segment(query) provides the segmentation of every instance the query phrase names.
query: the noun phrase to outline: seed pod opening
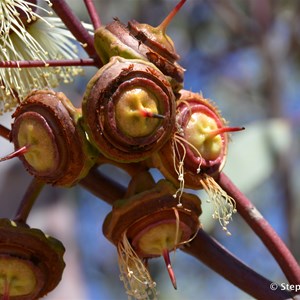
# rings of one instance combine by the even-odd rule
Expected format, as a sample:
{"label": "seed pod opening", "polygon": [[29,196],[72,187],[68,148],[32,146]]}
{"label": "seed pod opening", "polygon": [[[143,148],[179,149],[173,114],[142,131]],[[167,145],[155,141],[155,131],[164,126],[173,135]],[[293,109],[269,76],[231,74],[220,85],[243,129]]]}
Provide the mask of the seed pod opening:
{"label": "seed pod opening", "polygon": [[218,132],[218,129],[224,128],[225,122],[218,110],[209,100],[205,99],[200,95],[185,91],[181,91],[181,95],[177,107],[177,113],[176,117],[177,125],[186,143],[183,141],[186,151],[185,164],[185,168],[195,172],[200,164],[205,173],[212,174],[221,170],[225,164],[227,151],[228,138],[226,132]]}
{"label": "seed pod opening", "polygon": [[64,186],[69,186],[74,184],[85,175],[93,163],[92,155],[88,154],[90,147],[85,139],[85,135],[83,131],[77,123],[80,116],[80,111],[75,109],[63,93],[56,93],[52,91],[45,90],[43,91],[36,91],[28,95],[26,99],[22,102],[13,115],[15,119],[12,127],[11,138],[16,150],[23,149],[20,158],[29,172],[36,177],[47,183]]}
{"label": "seed pod opening", "polygon": [[143,160],[156,151],[166,142],[174,129],[175,119],[175,98],[170,85],[161,72],[155,68],[152,64],[139,60],[127,60],[120,57],[113,57],[109,63],[99,70],[89,83],[84,98],[82,106],[85,126],[91,140],[98,149],[107,157],[113,160],[123,162],[131,162]]}
{"label": "seed pod opening", "polygon": [[[183,90],[182,89],[180,98],[177,102],[176,121],[177,130],[171,140],[157,153],[153,156],[153,162],[155,167],[159,168],[166,177],[173,182],[178,182],[178,176],[184,174],[185,186],[193,188],[201,188],[201,183],[199,179],[203,178],[203,174],[207,174],[212,177],[217,176],[224,166],[226,159],[228,144],[228,132],[243,130],[245,128],[235,127],[227,127],[226,122],[222,117],[218,109],[208,100],[203,98],[202,95]],[[167,155],[167,153],[172,153],[172,155]]]}

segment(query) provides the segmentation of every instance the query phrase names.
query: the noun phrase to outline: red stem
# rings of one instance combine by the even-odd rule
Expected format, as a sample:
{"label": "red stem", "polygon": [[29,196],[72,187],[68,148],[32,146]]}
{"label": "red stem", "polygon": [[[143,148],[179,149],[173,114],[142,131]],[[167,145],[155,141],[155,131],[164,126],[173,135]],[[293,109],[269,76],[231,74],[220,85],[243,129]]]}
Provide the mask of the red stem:
{"label": "red stem", "polygon": [[31,182],[26,191],[20,204],[15,217],[14,220],[20,222],[26,223],[26,221],[31,210],[37,198],[45,184],[36,178],[34,177]]}
{"label": "red stem", "polygon": [[231,181],[224,173],[221,173],[218,179],[219,184],[229,195],[235,199],[238,212],[262,241],[273,256],[276,260],[284,273],[290,284],[300,284],[300,268],[296,260],[283,242],[274,230],[258,211],[255,207],[250,201]]}
{"label": "red stem", "polygon": [[10,134],[10,130],[4,126],[0,124],[0,136],[8,140],[11,138],[9,138]]}
{"label": "red stem", "polygon": [[196,237],[183,249],[183,251],[193,256],[204,263],[210,268],[256,299],[270,299],[274,300],[291,299],[292,295],[287,291],[281,290],[279,286],[275,291],[271,290],[270,286],[272,282],[268,280],[253,270],[238,259],[224,247],[214,239],[207,234],[203,230],[199,230]]}
{"label": "red stem", "polygon": [[96,53],[94,46],[94,42],[93,38],[80,22],[80,21],[66,2],[65,0],[56,0],[52,2],[52,7],[55,12],[59,18],[63,21],[66,26],[78,41],[86,46],[84,48],[87,53],[90,57],[95,59],[97,66],[100,67],[103,65]]}
{"label": "red stem", "polygon": [[101,174],[97,169],[92,169],[86,177],[80,181],[80,185],[82,186],[93,194],[107,203],[112,205],[115,200],[121,199],[125,196],[126,191],[125,187]]}
{"label": "red stem", "polygon": [[98,29],[101,25],[101,21],[97,13],[97,11],[94,4],[93,0],[84,0],[85,5],[87,9],[91,20],[95,30]]}
{"label": "red stem", "polygon": [[52,67],[73,66],[94,66],[97,64],[94,58],[87,58],[86,59],[62,60],[51,60],[41,61],[37,60],[25,61],[0,61],[0,67],[3,68],[20,68],[18,67],[25,68],[46,67]]}

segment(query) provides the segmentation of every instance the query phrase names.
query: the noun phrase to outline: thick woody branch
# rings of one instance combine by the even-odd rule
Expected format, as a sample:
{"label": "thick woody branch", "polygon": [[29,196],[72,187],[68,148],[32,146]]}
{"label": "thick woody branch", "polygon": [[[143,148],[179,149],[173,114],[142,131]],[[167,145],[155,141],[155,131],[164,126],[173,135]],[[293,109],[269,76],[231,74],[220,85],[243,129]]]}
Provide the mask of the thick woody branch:
{"label": "thick woody branch", "polygon": [[101,21],[97,13],[93,0],[84,0],[85,5],[87,9],[92,22],[93,26],[95,30],[99,28],[101,25]]}
{"label": "thick woody branch", "polygon": [[238,189],[224,173],[221,173],[218,179],[219,184],[229,195],[235,199],[236,203],[237,211],[262,241],[273,256],[274,257],[284,273],[290,284],[300,284],[300,268],[298,263],[289,250],[274,230],[258,211],[248,198]]}
{"label": "thick woody branch", "polygon": [[34,177],[31,182],[27,189],[19,206],[18,210],[14,219],[16,221],[26,223],[26,221],[31,210],[37,198],[45,184],[36,178]]}
{"label": "thick woody branch", "polygon": [[80,181],[80,185],[102,200],[111,205],[112,205],[114,201],[123,198],[126,192],[126,188],[118,183],[109,178],[104,175],[98,170],[94,167],[85,178]]}
{"label": "thick woody branch", "polygon": [[256,299],[292,299],[292,295],[286,291],[281,291],[279,287],[275,292],[269,288],[272,282],[268,280],[254,271],[239,260],[219,243],[202,230],[199,230],[197,236],[190,242],[189,246],[184,248],[183,251],[191,255],[200,260],[210,268]]}
{"label": "thick woody branch", "polygon": [[10,130],[4,126],[0,124],[0,136],[8,140],[9,140]]}

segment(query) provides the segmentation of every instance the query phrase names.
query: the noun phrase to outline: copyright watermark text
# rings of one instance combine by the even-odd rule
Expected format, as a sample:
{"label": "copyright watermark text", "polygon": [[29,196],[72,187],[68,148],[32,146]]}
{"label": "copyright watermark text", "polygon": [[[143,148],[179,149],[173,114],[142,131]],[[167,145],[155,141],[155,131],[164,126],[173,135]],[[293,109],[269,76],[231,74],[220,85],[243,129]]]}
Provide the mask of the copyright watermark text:
{"label": "copyright watermark text", "polygon": [[300,284],[294,285],[296,284],[292,284],[282,283],[280,284],[273,282],[270,285],[270,289],[274,291],[278,289],[283,290],[296,292],[300,291]]}

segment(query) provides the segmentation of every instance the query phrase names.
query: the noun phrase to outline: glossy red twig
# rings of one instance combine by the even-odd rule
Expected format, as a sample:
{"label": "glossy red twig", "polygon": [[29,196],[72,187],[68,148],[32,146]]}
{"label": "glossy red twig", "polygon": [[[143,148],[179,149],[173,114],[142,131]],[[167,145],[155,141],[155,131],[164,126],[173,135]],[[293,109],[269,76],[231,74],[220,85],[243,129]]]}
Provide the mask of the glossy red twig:
{"label": "glossy red twig", "polygon": [[26,223],[26,221],[31,210],[37,198],[45,184],[36,178],[34,176],[33,178],[27,189],[19,206],[15,217],[14,220],[20,222]]}
{"label": "glossy red twig", "polygon": [[99,15],[97,13],[93,0],[84,0],[85,5],[87,9],[91,20],[94,28],[95,30],[99,28],[101,25],[101,21]]}
{"label": "glossy red twig", "polygon": [[25,68],[48,67],[53,67],[74,66],[94,66],[97,64],[94,58],[86,58],[85,59],[63,60],[49,60],[43,61],[39,60],[23,61],[0,61],[0,67],[3,68],[20,68],[18,67]]}
{"label": "glossy red twig", "polygon": [[85,50],[90,57],[95,59],[97,66],[100,67],[103,65],[96,53],[94,46],[94,42],[93,37],[84,27],[78,18],[73,12],[65,0],[56,0],[52,2],[52,7],[55,12],[61,19],[66,26],[78,41],[84,45]]}
{"label": "glossy red twig", "polygon": [[238,259],[223,246],[218,242],[203,231],[203,230],[199,230],[197,235],[183,251],[191,255],[200,260],[210,268],[256,299],[271,299],[273,300],[292,299],[292,295],[287,291],[283,291],[278,288],[275,292],[270,289],[271,282],[253,270]]}
{"label": "glossy red twig", "polygon": [[10,132],[10,130],[4,126],[0,124],[0,136],[8,140],[9,140]]}
{"label": "glossy red twig", "polygon": [[300,284],[300,267],[296,260],[291,253],[287,247],[275,231],[267,221],[263,217],[256,208],[251,202],[232,182],[224,173],[221,173],[218,179],[219,184],[229,195],[235,199],[236,203],[236,207],[238,212],[262,241],[273,256],[276,260],[288,280],[290,284]]}
{"label": "glossy red twig", "polygon": [[80,185],[102,200],[111,205],[113,204],[113,202],[124,197],[126,191],[125,187],[116,182],[102,174],[100,171],[94,168],[89,173],[85,178],[80,181]]}

